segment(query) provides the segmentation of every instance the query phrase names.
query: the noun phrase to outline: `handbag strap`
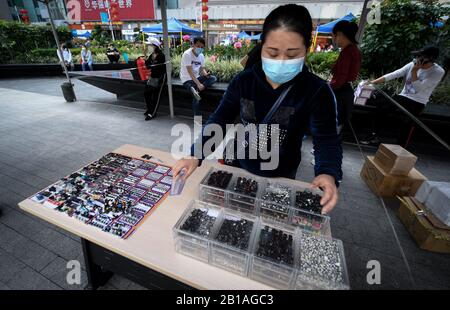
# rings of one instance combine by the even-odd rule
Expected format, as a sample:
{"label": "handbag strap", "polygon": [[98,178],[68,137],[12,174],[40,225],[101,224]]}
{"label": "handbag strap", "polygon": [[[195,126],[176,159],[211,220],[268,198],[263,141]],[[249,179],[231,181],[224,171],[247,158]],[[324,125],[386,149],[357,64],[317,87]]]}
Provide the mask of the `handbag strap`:
{"label": "handbag strap", "polygon": [[292,87],[293,85],[292,83],[290,86],[281,93],[277,100],[272,107],[268,113],[261,122],[263,124],[265,124],[269,122],[273,115],[279,107]]}

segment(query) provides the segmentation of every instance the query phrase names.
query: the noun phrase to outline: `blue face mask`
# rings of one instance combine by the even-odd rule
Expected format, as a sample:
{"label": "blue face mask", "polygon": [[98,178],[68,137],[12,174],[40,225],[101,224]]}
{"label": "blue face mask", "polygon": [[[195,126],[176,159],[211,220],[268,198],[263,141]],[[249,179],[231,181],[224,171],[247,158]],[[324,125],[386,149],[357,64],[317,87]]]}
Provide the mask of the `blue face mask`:
{"label": "blue face mask", "polygon": [[204,49],[202,48],[196,47],[195,50],[195,54],[198,56],[203,53]]}
{"label": "blue face mask", "polygon": [[282,84],[287,82],[291,80],[301,72],[303,67],[304,61],[304,57],[294,59],[286,60],[278,60],[262,57],[262,64],[263,70],[267,77],[273,82],[278,84]]}

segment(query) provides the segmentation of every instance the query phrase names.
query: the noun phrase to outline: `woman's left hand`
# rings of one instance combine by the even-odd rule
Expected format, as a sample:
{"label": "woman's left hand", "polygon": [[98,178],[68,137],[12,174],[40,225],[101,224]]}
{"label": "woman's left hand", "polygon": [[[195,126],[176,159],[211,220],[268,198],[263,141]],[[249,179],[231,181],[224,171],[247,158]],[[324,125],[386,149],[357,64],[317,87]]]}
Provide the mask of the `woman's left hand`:
{"label": "woman's left hand", "polygon": [[326,214],[330,212],[336,205],[338,200],[338,191],[336,186],[334,177],[326,174],[321,174],[316,177],[312,183],[312,188],[320,188],[325,192],[320,202],[323,207],[322,210],[322,214]]}

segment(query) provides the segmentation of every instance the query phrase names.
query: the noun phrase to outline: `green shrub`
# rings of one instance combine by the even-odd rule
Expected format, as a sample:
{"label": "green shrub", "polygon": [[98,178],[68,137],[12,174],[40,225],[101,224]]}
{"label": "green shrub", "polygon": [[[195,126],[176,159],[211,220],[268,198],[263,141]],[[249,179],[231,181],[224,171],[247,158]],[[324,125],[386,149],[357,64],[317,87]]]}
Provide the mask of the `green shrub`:
{"label": "green shrub", "polygon": [[112,39],[111,32],[107,30],[101,29],[103,28],[99,25],[95,25],[91,35],[92,41],[92,46],[104,46],[108,44]]}
{"label": "green shrub", "polygon": [[172,57],[176,57],[178,55],[182,55],[184,52],[185,51],[191,47],[191,43],[189,42],[183,42],[182,44],[175,47],[170,50],[171,52]]}
{"label": "green shrub", "polygon": [[[21,63],[27,60],[32,50],[39,49],[54,49],[56,54],[56,45],[50,25],[30,25],[17,22],[0,20],[0,63]],[[68,27],[58,27],[57,30],[58,35],[61,42],[69,42],[72,38],[72,33]]]}
{"label": "green shrub", "polygon": [[121,49],[126,49],[131,48],[133,44],[130,42],[126,40],[117,40],[113,42],[111,42],[116,48],[120,50]]}
{"label": "green shrub", "polygon": [[447,78],[439,84],[434,91],[430,99],[430,102],[433,103],[437,104],[450,106],[450,78]]}
{"label": "green shrub", "polygon": [[180,76],[181,64],[181,55],[176,55],[171,59],[172,63],[172,74],[174,77],[178,77]]}
{"label": "green shrub", "polygon": [[242,59],[244,56],[248,54],[250,50],[254,47],[254,44],[250,44],[248,47],[244,42],[240,42],[242,43],[242,47],[240,48],[236,48],[235,49],[233,45],[222,46],[224,45],[218,45],[214,46],[209,49],[206,50],[206,55],[209,56],[216,55],[219,59],[224,60]]}
{"label": "green shrub", "polygon": [[339,55],[339,52],[326,52],[328,53],[322,52],[324,53],[312,53],[307,56],[306,62],[311,71],[315,73],[328,78],[330,74],[332,67],[336,61]]}
{"label": "green shrub", "polygon": [[[238,59],[223,60],[212,62],[207,57],[206,62],[206,66],[207,70],[217,77],[218,82],[230,82],[234,77],[237,74],[243,69]],[[180,74],[181,64],[181,55],[177,55],[172,58],[172,75],[178,78]]]}
{"label": "green shrub", "polygon": [[58,61],[57,53],[56,48],[45,48],[47,49],[39,48],[41,49],[37,49],[31,50],[31,51],[24,54],[26,58],[25,58],[27,63],[57,63]]}
{"label": "green shrub", "polygon": [[243,70],[242,66],[239,59],[219,60],[221,61],[211,62],[208,58],[206,61],[206,66],[209,71],[216,76],[219,82],[230,82],[237,74]]}

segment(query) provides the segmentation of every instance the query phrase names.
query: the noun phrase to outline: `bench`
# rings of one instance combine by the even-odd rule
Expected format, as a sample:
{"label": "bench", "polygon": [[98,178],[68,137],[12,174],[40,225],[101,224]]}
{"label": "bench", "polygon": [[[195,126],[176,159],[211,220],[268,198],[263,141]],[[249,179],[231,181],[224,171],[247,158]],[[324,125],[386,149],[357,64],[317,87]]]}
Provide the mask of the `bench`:
{"label": "bench", "polygon": [[[224,93],[227,89],[229,84],[227,83],[217,82],[207,89],[206,91],[220,92]],[[180,79],[178,78],[172,78],[172,85],[176,87],[184,87]]]}
{"label": "bench", "polygon": [[[114,71],[90,71],[85,72],[79,71],[73,71],[69,73],[72,77],[76,77],[85,82],[115,94],[120,99],[132,100],[142,102],[145,88],[145,81],[139,80],[135,80],[129,70],[116,71],[116,75],[120,72],[120,76],[112,76]],[[429,104],[424,112],[420,117],[422,121],[448,124],[450,119],[449,109],[437,105]],[[210,112],[214,111],[221,97],[228,87],[228,83],[216,83],[202,93],[202,97],[206,98],[208,103],[204,106],[206,112]],[[172,84],[175,95],[182,101],[186,101],[184,104],[178,101],[178,104],[185,105],[186,109],[190,107],[190,98],[185,95],[189,93],[183,86],[179,77],[172,77]],[[375,113],[375,105],[378,100],[388,100],[379,95],[375,99],[371,99],[373,104],[364,106],[355,105],[354,112],[358,114],[370,114]],[[164,96],[161,100],[165,101]]]}

